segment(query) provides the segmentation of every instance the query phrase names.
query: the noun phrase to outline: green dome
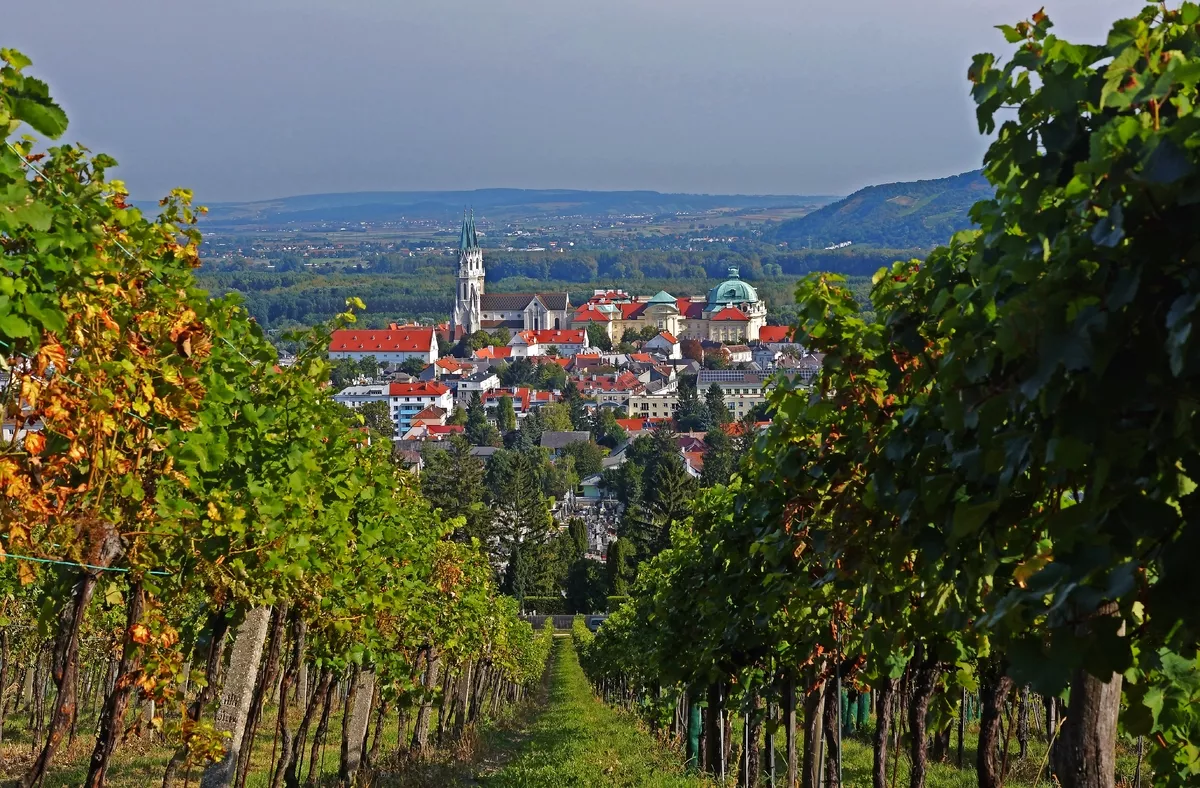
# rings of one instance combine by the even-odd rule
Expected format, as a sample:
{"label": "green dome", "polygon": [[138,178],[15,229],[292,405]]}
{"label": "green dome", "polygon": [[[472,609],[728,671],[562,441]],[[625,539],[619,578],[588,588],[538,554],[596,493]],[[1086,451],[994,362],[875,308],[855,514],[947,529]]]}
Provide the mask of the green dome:
{"label": "green dome", "polygon": [[667,304],[676,305],[677,301],[675,297],[663,290],[653,296],[648,302],[648,304]]}
{"label": "green dome", "polygon": [[755,288],[740,279],[737,268],[729,268],[729,279],[709,291],[707,299],[709,306],[718,305],[748,303],[755,303],[759,300]]}

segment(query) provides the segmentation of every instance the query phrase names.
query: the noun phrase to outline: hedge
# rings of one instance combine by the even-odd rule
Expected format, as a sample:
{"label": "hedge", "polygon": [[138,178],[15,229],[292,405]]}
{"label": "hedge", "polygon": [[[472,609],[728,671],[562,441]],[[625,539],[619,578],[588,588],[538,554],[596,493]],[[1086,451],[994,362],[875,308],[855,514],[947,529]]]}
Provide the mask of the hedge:
{"label": "hedge", "polygon": [[563,597],[555,596],[525,596],[523,602],[523,611],[527,614],[550,615],[568,615],[566,601]]}
{"label": "hedge", "polygon": [[631,598],[627,595],[607,596],[607,603],[606,612],[610,613],[614,613],[619,607]]}

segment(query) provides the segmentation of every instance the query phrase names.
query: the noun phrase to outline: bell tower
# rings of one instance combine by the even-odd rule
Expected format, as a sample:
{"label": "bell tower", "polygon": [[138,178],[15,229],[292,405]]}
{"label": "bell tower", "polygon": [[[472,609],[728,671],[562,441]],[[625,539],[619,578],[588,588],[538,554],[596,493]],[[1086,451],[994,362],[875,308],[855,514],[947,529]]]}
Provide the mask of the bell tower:
{"label": "bell tower", "polygon": [[460,233],[460,245],[455,304],[451,327],[451,336],[454,341],[463,336],[468,336],[479,330],[482,324],[480,305],[485,285],[485,275],[482,250],[479,246],[472,210],[470,214],[465,213]]}

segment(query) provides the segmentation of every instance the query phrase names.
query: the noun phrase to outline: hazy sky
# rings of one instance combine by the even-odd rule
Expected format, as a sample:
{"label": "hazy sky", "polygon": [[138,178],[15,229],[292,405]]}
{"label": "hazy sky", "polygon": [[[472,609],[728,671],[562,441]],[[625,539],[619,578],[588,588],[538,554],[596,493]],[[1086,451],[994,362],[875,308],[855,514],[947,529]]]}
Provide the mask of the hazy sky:
{"label": "hazy sky", "polygon": [[[41,0],[5,4],[0,44],[24,50],[71,117],[67,138],[116,155],[135,197],[154,198],[176,184],[192,187],[202,201],[236,200],[333,191],[479,188],[496,186],[755,193],[842,194],[872,183],[947,175],[976,167],[986,143],[977,132],[965,75],[972,53],[1009,50],[994,25],[1028,17],[1041,0],[360,0]],[[1060,36],[1100,41],[1112,20],[1141,8],[1136,0],[1045,0]]]}

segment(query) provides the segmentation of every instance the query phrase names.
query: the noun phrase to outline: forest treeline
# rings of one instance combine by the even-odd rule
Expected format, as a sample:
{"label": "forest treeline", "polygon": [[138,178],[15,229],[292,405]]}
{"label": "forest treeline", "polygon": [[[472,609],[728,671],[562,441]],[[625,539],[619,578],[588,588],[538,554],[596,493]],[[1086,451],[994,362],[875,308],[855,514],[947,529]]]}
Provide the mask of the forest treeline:
{"label": "forest treeline", "polygon": [[[583,303],[595,288],[622,288],[634,294],[651,294],[663,288],[676,295],[702,295],[727,277],[729,268],[737,268],[741,277],[753,283],[779,320],[790,314],[795,283],[800,276],[814,272],[830,272],[861,280],[865,296],[866,278],[895,261],[911,259],[921,253],[910,250],[846,249],[830,251],[734,250],[609,252],[605,251],[527,252],[485,251],[490,292],[569,292],[573,304]],[[197,281],[215,296],[239,292],[249,313],[265,328],[278,328],[324,321],[343,310],[346,297],[363,297],[367,307],[363,324],[379,326],[398,319],[445,320],[452,310],[456,259],[445,255],[406,256],[395,252],[339,268],[306,269],[302,258],[278,260],[275,271],[260,265],[243,265],[236,271],[227,266],[201,267]]]}

